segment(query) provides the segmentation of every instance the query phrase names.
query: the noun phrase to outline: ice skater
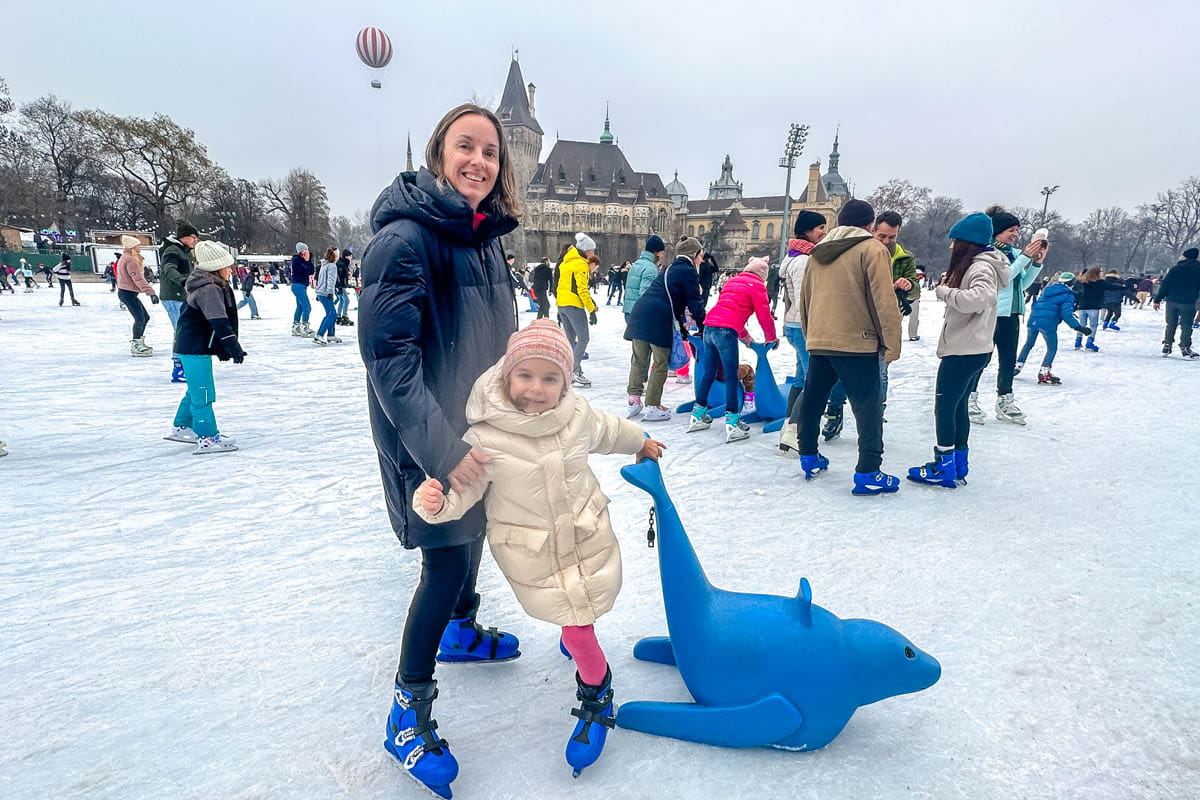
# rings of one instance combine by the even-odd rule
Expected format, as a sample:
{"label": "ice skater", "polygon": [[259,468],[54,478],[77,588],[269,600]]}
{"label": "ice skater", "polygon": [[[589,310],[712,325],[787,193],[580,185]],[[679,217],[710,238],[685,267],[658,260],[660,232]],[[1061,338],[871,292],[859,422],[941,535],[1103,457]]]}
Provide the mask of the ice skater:
{"label": "ice skater", "polygon": [[141,240],[133,236],[123,234],[120,238],[123,251],[116,268],[118,295],[119,300],[133,318],[132,337],[130,345],[131,357],[152,357],[155,351],[144,343],[144,332],[150,318],[148,312],[139,298],[139,294],[149,295],[152,304],[156,305],[160,302],[158,296],[146,278],[143,258],[140,253]]}
{"label": "ice skater", "polygon": [[238,318],[230,277],[233,271],[234,258],[222,245],[211,241],[200,241],[194,249],[195,268],[185,280],[185,300],[176,329],[174,351],[183,363],[187,378],[187,389],[177,409],[171,432],[164,438],[169,441],[197,444],[193,452],[198,455],[234,451],[239,449],[233,439],[220,434],[212,409],[216,397],[212,364],[213,354],[223,361],[232,359],[235,364],[242,364],[246,354],[238,340]]}
{"label": "ice skater", "polygon": [[59,306],[63,306],[66,294],[69,292],[72,306],[81,306],[74,295],[73,286],[73,281],[71,275],[71,259],[69,253],[64,253],[60,261],[54,268],[54,273],[59,279],[60,293]]}
{"label": "ice skater", "polygon": [[1049,284],[1034,303],[1030,315],[1025,343],[1018,356],[1013,375],[1019,374],[1039,334],[1046,342],[1046,353],[1039,371],[1038,380],[1039,385],[1061,385],[1061,380],[1050,372],[1058,347],[1057,329],[1061,321],[1076,331],[1078,336],[1092,336],[1094,332],[1090,327],[1081,324],[1074,314],[1075,295],[1071,284],[1076,280],[1073,272],[1063,272],[1058,277],[1058,282]]}
{"label": "ice skater", "polygon": [[313,338],[317,335],[309,326],[309,319],[311,312],[311,303],[308,297],[308,290],[309,284],[314,274],[314,270],[311,259],[311,253],[307,244],[303,242],[298,242],[295,247],[295,254],[292,260],[290,273],[291,289],[296,301],[296,307],[292,332],[293,336]]}
{"label": "ice skater", "polygon": [[337,248],[329,247],[320,263],[315,291],[317,298],[324,310],[325,314],[313,339],[313,343],[322,346],[334,343],[342,343],[341,339],[335,335],[337,315],[336,306],[337,262],[339,255]]}
{"label": "ice skater", "polygon": [[586,460],[586,454],[624,453],[658,460],[664,445],[646,437],[637,423],[594,409],[570,388],[575,356],[565,334],[550,320],[537,320],[510,337],[504,358],[476,381],[466,410],[470,428],[463,439],[490,457],[482,478],[462,491],[448,491],[434,478],[425,479],[414,498],[414,508],[430,525],[459,519],[483,499],[491,553],[528,615],[562,627],[562,646],[576,663],[576,695],[581,705],[570,713],[579,719],[566,745],[566,760],[576,774],[598,760],[614,721],[612,673],[594,630],[594,623],[612,608],[621,584],[620,550],[607,510],[608,502]]}
{"label": "ice skater", "polygon": [[1162,351],[1163,358],[1170,355],[1174,341],[1176,329],[1179,329],[1180,355],[1190,360],[1200,356],[1192,350],[1192,324],[1195,317],[1197,300],[1200,295],[1200,251],[1196,247],[1183,251],[1183,259],[1170,269],[1160,283],[1153,300],[1153,310],[1159,311],[1162,302],[1166,302],[1166,323]]}

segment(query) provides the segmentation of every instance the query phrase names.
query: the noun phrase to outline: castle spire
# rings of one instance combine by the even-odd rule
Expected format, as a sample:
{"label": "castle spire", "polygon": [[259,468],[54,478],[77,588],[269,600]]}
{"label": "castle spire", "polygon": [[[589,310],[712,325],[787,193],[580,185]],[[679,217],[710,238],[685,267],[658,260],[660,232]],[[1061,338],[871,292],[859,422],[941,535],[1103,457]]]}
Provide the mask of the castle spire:
{"label": "castle spire", "polygon": [[411,140],[411,132],[409,132],[407,138],[407,158],[405,172],[416,172],[413,162]]}
{"label": "castle spire", "polygon": [[832,173],[837,173],[840,157],[838,149],[839,145],[840,127],[839,123],[835,132],[835,139],[833,145],[832,151],[829,158],[829,171]]}
{"label": "castle spire", "polygon": [[604,130],[600,137],[599,142],[602,144],[613,144],[614,140],[614,137],[610,130],[609,105],[606,100],[606,113],[604,126]]}

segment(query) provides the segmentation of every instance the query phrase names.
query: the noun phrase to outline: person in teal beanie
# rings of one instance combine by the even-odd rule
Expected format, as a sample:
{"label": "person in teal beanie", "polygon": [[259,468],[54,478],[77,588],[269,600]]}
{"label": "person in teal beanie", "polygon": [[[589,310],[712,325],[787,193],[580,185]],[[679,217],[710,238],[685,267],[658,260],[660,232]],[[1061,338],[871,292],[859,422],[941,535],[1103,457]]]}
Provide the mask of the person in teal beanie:
{"label": "person in teal beanie", "polygon": [[1061,385],[1061,380],[1050,372],[1058,345],[1057,329],[1060,322],[1064,322],[1083,336],[1093,335],[1092,329],[1080,323],[1074,314],[1075,296],[1072,285],[1076,277],[1072,272],[1063,272],[1058,277],[1058,282],[1050,284],[1033,304],[1030,316],[1026,341],[1017,359],[1014,371],[1019,374],[1039,334],[1046,340],[1047,350],[1038,377],[1038,383],[1044,385]]}

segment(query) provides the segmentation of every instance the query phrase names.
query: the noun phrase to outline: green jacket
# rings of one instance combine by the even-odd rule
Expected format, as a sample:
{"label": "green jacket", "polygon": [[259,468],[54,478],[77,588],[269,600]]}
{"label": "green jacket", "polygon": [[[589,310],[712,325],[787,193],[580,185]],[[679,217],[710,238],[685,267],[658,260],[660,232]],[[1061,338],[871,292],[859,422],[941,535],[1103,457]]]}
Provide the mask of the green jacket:
{"label": "green jacket", "polygon": [[166,239],[159,253],[160,273],[159,296],[161,300],[185,302],[184,284],[193,267],[193,259],[191,251],[173,236]]}
{"label": "green jacket", "polygon": [[915,258],[901,247],[897,241],[895,251],[892,255],[892,277],[893,283],[901,277],[908,279],[913,287],[905,294],[909,301],[919,300],[921,294],[920,283],[916,269]]}

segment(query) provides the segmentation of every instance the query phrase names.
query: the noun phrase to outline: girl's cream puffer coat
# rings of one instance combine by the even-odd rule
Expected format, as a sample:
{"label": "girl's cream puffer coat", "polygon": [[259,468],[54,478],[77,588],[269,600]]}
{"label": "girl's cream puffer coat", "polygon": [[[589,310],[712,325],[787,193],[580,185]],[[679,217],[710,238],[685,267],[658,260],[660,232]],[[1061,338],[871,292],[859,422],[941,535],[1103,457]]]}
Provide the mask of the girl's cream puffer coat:
{"label": "girl's cream puffer coat", "polygon": [[414,511],[431,524],[458,519],[483,497],[487,519],[487,534],[493,556],[528,614],[563,627],[592,624],[612,607],[622,582],[620,551],[607,510],[608,501],[587,463],[589,453],[637,453],[643,445],[643,432],[637,424],[591,408],[585,400],[570,390],[556,408],[537,414],[523,414],[506,398],[501,385],[500,363],[481,375],[472,391],[465,413],[471,426],[463,440],[490,455],[483,480],[462,494],[450,490],[441,513],[429,516],[420,505],[419,492],[414,493]]}

